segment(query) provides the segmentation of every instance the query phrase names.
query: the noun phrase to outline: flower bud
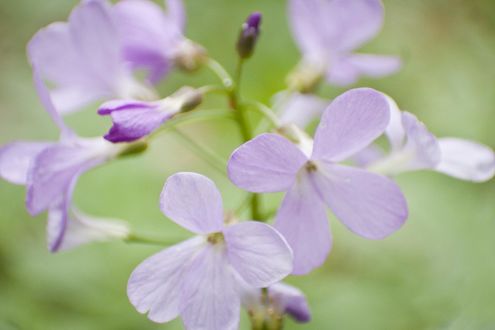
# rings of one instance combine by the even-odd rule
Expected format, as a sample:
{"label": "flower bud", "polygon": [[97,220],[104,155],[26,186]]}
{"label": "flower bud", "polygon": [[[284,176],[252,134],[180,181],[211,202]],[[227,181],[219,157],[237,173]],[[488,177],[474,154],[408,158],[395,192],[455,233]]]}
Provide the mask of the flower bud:
{"label": "flower bud", "polygon": [[262,18],[261,13],[255,12],[250,15],[246,20],[242,27],[237,43],[236,47],[239,55],[241,59],[246,59],[252,56],[258,38],[260,33],[260,29],[261,19]]}

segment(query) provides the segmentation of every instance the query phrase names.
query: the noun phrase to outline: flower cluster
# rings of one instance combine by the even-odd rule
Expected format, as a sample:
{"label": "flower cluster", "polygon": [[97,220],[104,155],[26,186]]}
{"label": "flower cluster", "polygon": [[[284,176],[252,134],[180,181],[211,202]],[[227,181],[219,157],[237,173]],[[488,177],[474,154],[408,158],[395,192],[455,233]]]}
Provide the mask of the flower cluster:
{"label": "flower cluster", "polygon": [[[353,88],[330,101],[317,97],[317,86],[323,82],[346,87],[364,76],[379,78],[397,71],[402,64],[397,57],[354,53],[355,49],[375,36],[382,25],[384,10],[380,0],[289,0],[289,19],[294,38],[302,53],[301,61],[287,77],[287,89],[276,94],[273,110],[257,101],[241,99],[238,84],[221,65],[209,56],[205,48],[185,36],[186,15],[182,0],[166,0],[166,10],[149,0],[122,0],[114,4],[104,0],[82,0],[64,23],[54,23],[38,31],[28,44],[28,56],[32,67],[34,84],[41,103],[60,131],[59,141],[16,141],[0,148],[0,176],[9,182],[26,186],[26,208],[33,216],[47,211],[47,238],[50,251],[56,252],[91,242],[108,240],[143,241],[122,220],[102,219],[85,214],[75,206],[72,197],[78,179],[83,173],[125,156],[140,154],[163,131],[185,121],[216,118],[210,111],[201,108],[202,100],[213,92],[225,94],[230,108],[218,116],[234,116],[244,141],[219,168],[236,186],[248,192],[252,220],[243,220],[244,212],[224,210],[220,192],[212,181],[201,174],[181,172],[167,178],[160,199],[160,210],[172,221],[195,234],[193,238],[166,248],[143,261],[131,274],[127,289],[129,299],[136,309],[154,322],[165,322],[180,317],[187,329],[238,329],[241,305],[247,310],[254,329],[282,329],[286,314],[301,323],[310,321],[309,305],[301,291],[281,282],[286,276],[307,274],[324,263],[331,249],[332,239],[327,219],[327,208],[353,233],[371,240],[383,239],[401,228],[409,217],[406,199],[393,177],[407,171],[431,169],[459,179],[480,182],[490,180],[495,174],[495,157],[492,149],[478,143],[457,138],[436,138],[412,113],[401,111],[390,96],[370,88]],[[155,86],[174,69],[191,73],[203,68],[209,69],[219,78],[219,84],[198,87],[184,86],[170,95],[161,98]],[[112,125],[103,137],[80,137],[65,122],[63,116],[90,107],[100,116],[111,116]],[[241,27],[236,45],[239,67],[254,54],[261,31],[261,13],[252,13]],[[262,193],[285,193],[275,216],[259,208]],[[210,165],[219,159],[188,138],[189,143]],[[259,114],[263,132],[258,135],[246,113],[253,110]],[[374,142],[382,135],[387,137],[390,147],[386,151]],[[305,129],[315,120],[319,121],[313,139]],[[144,69],[146,75],[139,80],[137,72]]]}

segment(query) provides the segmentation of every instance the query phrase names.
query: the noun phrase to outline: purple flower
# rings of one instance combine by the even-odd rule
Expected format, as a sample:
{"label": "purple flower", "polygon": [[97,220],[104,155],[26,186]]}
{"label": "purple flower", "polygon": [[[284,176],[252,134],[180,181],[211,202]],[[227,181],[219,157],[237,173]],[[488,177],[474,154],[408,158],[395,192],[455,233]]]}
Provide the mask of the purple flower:
{"label": "purple flower", "polygon": [[394,56],[383,56],[367,54],[356,54],[352,52],[374,37],[379,31],[383,22],[384,10],[380,0],[289,0],[289,17],[293,34],[296,41],[303,54],[303,66],[309,66],[318,71],[324,76],[329,83],[344,86],[356,82],[360,76],[379,77],[386,76],[400,69],[400,59]]}
{"label": "purple flower", "polygon": [[109,115],[112,117],[113,125],[108,133],[103,137],[107,140],[113,142],[128,142],[136,140],[146,136],[154,131],[158,128],[165,122],[181,111],[189,111],[201,102],[202,97],[201,93],[194,89],[189,87],[183,87],[179,91],[164,99],[159,101],[149,102],[134,100],[115,100],[107,102],[100,106],[98,113],[101,115]]}
{"label": "purple flower", "polygon": [[310,321],[311,315],[305,295],[297,288],[281,282],[279,282],[267,288],[268,297],[263,297],[262,290],[254,288],[245,288],[242,295],[242,304],[248,311],[251,317],[256,320],[272,319],[272,321],[281,320],[286,313],[299,323],[305,323]]}
{"label": "purple flower", "polygon": [[[51,251],[55,252],[62,248],[78,245],[78,242],[90,240],[89,234],[94,237],[94,230],[80,231],[76,233],[71,229],[83,227],[91,222],[74,215],[72,211],[72,194],[78,178],[82,173],[111,159],[120,153],[121,149],[101,138],[91,139],[85,139],[77,137],[74,132],[65,125],[55,109],[48,91],[41,78],[36,67],[34,67],[34,80],[37,91],[42,103],[62,132],[60,142],[15,142],[0,148],[0,176],[10,182],[27,186],[27,194],[26,205],[29,212],[34,216],[48,209],[48,244]],[[99,233],[106,237],[118,236],[114,230]],[[70,217],[80,224],[70,225]]]}
{"label": "purple flower", "polygon": [[388,175],[396,175],[404,172],[425,169],[431,169],[454,177],[459,179],[477,182],[487,181],[495,175],[495,154],[490,147],[472,141],[456,138],[436,138],[413,114],[406,112],[401,112],[393,100],[388,98],[391,105],[391,118],[386,131],[390,146],[390,151],[387,155],[377,153],[364,164],[370,170]]}
{"label": "purple flower", "polygon": [[398,186],[388,178],[364,170],[337,164],[369,145],[375,139],[383,133],[389,121],[389,105],[385,96],[367,87],[348,91],[335,99],[325,111],[316,132],[312,150],[301,150],[284,137],[274,134],[263,134],[244,144],[234,151],[228,163],[229,178],[239,187],[252,192],[287,192],[276,217],[275,227],[284,235],[294,251],[294,274],[304,274],[323,263],[330,249],[331,244],[325,204],[329,206],[338,219],[352,231],[361,236],[371,239],[381,239],[400,229],[407,217],[407,207],[406,202]]}
{"label": "purple flower", "polygon": [[125,58],[137,68],[146,68],[149,72],[149,80],[154,83],[158,82],[161,79],[168,73],[172,66],[172,62],[173,52],[184,39],[183,32],[185,25],[185,14],[183,5],[181,0],[171,0],[167,1],[167,7],[168,11],[164,12],[158,5],[150,1],[142,0],[124,0],[116,4],[113,9],[118,22],[124,45],[123,49]]}
{"label": "purple flower", "polygon": [[115,17],[118,23],[124,46],[124,57],[136,68],[145,68],[149,73],[149,81],[156,84],[176,65],[186,69],[195,69],[204,56],[203,48],[187,39],[184,34],[186,19],[184,6],[181,0],[166,0],[167,12],[153,2],[146,0],[124,0],[116,4],[113,9]]}
{"label": "purple flower", "polygon": [[266,287],[275,283],[290,273],[292,266],[292,253],[283,237],[269,225],[252,221],[230,224],[224,224],[222,200],[219,192],[212,181],[201,175],[194,173],[179,173],[170,177],[165,184],[161,195],[160,202],[162,212],[173,221],[198,235],[198,236],[166,249],[148,258],[133,271],[128,284],[128,295],[132,303],[140,313],[150,312],[147,317],[156,322],[167,322],[180,315],[187,329],[237,329],[239,320],[241,286],[246,284],[256,288]]}
{"label": "purple flower", "polygon": [[74,111],[79,109],[83,106],[97,100],[117,97],[122,98],[153,98],[153,92],[137,82],[133,77],[129,66],[124,60],[122,53],[122,47],[118,29],[111,12],[111,7],[106,1],[90,0],[83,1],[72,12],[67,23],[57,22],[46,27],[37,32],[28,45],[28,54],[32,65],[37,67],[43,77],[55,85],[55,89],[51,93],[56,109],[63,113]]}

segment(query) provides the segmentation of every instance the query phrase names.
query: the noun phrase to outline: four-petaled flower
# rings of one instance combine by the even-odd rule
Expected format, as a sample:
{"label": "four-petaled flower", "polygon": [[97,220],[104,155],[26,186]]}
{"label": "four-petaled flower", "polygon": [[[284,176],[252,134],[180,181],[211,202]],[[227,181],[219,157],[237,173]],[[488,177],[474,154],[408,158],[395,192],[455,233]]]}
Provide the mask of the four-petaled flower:
{"label": "four-petaled flower", "polygon": [[303,75],[317,76],[324,76],[329,83],[344,86],[356,82],[360,76],[379,77],[385,76],[399,70],[401,63],[399,58],[394,56],[383,56],[367,54],[353,54],[354,50],[374,37],[382,27],[384,12],[381,0],[289,0],[289,17],[293,34],[296,41],[303,54],[303,59],[300,69]]}
{"label": "four-petaled flower", "polygon": [[299,149],[287,139],[277,134],[263,134],[244,144],[234,151],[228,163],[229,178],[239,187],[252,192],[287,192],[276,217],[275,227],[284,235],[294,251],[294,274],[304,274],[323,263],[330,248],[331,242],[325,209],[325,204],[329,206],[335,215],[352,231],[361,236],[371,239],[381,239],[398,230],[404,223],[408,214],[406,201],[399,188],[394,182],[383,176],[360,169],[337,164],[369,145],[375,139],[383,133],[389,121],[390,109],[385,95],[369,88],[361,88],[348,91],[335,99],[325,111],[316,132],[312,151]]}
{"label": "four-petaled flower", "polygon": [[197,173],[178,173],[168,178],[161,195],[160,204],[162,212],[174,222],[199,235],[184,242],[166,249],[148,258],[133,271],[128,284],[128,297],[138,311],[142,313],[149,312],[148,317],[155,322],[167,322],[180,315],[187,329],[202,329],[233,330],[238,328],[241,293],[241,289],[247,285],[258,288],[267,287],[279,281],[292,271],[292,253],[284,238],[275,230],[267,224],[251,221],[236,223],[224,223],[223,206],[221,195],[211,180]]}
{"label": "four-petaled flower", "polygon": [[67,249],[94,240],[103,240],[113,238],[123,238],[127,236],[129,229],[123,223],[111,221],[98,221],[74,209],[72,205],[72,194],[79,176],[85,172],[114,158],[122,151],[122,147],[114,145],[100,137],[91,139],[78,137],[71,129],[67,127],[53,105],[49,93],[40,76],[37,67],[33,67],[34,73],[34,80],[37,91],[43,105],[61,131],[61,137],[59,142],[14,142],[5,146],[0,149],[0,176],[10,182],[27,186],[26,206],[30,214],[36,215],[48,209],[47,241],[50,251],[55,252],[62,249]]}
{"label": "four-petaled flower", "polygon": [[111,6],[107,1],[93,0],[87,0],[78,5],[72,12],[67,23],[57,22],[46,27],[37,32],[28,45],[28,55],[32,65],[38,67],[43,78],[54,84],[55,88],[50,92],[57,111],[64,113],[75,111],[92,102],[103,99],[124,98],[154,99],[154,92],[146,86],[138,82],[133,76],[130,66],[124,58],[119,26],[113,15]]}

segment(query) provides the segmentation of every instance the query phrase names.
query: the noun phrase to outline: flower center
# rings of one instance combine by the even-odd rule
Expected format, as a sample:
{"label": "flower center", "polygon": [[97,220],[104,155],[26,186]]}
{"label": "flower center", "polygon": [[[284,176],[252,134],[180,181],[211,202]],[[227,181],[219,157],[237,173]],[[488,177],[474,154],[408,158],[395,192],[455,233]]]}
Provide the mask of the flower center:
{"label": "flower center", "polygon": [[311,160],[307,162],[305,166],[306,171],[310,173],[313,172],[317,171],[318,167],[317,167],[316,163],[312,162],[314,161],[311,161]]}
{"label": "flower center", "polygon": [[207,240],[210,244],[214,245],[219,244],[224,242],[224,236],[222,232],[218,232],[210,234],[207,236]]}

